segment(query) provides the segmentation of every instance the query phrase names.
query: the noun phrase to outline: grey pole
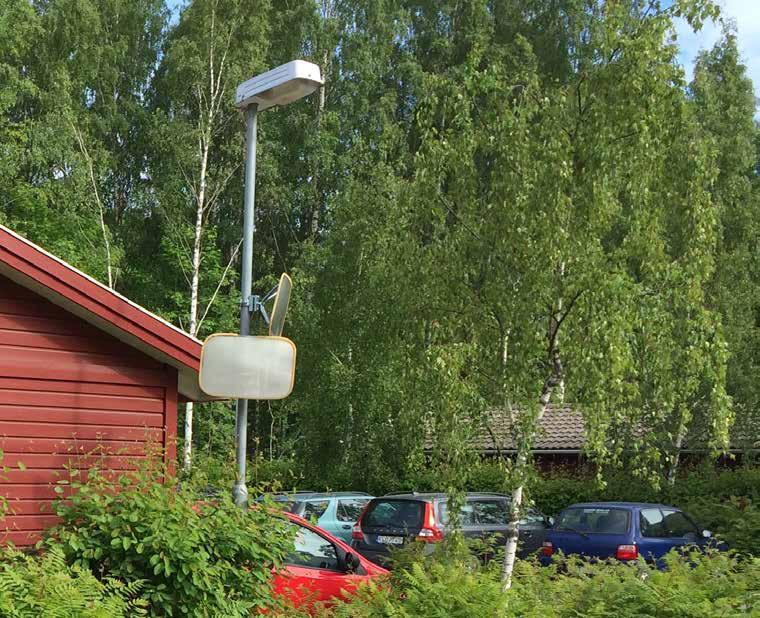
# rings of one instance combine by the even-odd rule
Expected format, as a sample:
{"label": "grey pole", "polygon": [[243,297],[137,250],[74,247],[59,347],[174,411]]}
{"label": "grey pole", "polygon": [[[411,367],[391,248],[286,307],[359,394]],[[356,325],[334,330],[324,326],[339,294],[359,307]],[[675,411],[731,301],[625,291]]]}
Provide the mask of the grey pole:
{"label": "grey pole", "polygon": [[[246,155],[244,201],[243,236],[242,270],[241,279],[240,335],[247,336],[250,332],[252,285],[252,251],[254,224],[255,173],[256,167],[257,104],[252,104],[246,110]],[[237,467],[236,480],[232,488],[233,498],[236,505],[243,507],[247,506],[248,494],[246,483],[247,429],[248,399],[238,399],[236,418],[236,457]]]}

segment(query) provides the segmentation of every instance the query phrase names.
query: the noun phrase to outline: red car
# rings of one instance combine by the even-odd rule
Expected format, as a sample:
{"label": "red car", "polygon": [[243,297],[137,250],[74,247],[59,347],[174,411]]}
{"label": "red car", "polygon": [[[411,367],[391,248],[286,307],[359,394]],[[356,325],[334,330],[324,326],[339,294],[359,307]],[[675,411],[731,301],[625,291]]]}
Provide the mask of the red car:
{"label": "red car", "polygon": [[294,551],[285,561],[285,568],[274,576],[274,591],[298,607],[307,606],[316,603],[328,603],[334,599],[345,598],[362,583],[388,574],[388,571],[364,558],[348,545],[320,528],[291,513],[283,513],[297,528]]}

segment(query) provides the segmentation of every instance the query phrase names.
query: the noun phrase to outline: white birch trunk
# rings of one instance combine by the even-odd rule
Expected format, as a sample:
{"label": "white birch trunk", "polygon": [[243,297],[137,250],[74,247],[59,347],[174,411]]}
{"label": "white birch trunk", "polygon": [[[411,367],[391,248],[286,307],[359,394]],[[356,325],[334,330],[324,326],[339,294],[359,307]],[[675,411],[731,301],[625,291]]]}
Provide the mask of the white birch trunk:
{"label": "white birch trunk", "polygon": [[[522,506],[523,492],[523,485],[521,484],[513,490],[512,499],[510,506],[510,518],[505,545],[505,554],[502,572],[502,590],[505,592],[511,588],[514,567],[519,537],[519,523]],[[553,392],[563,380],[564,374],[559,349],[556,343],[561,319],[555,319],[555,314],[550,317],[553,323],[552,330],[549,337],[551,344],[550,354],[552,366],[551,373],[544,383],[539,400],[539,409],[533,427],[534,435],[551,400]],[[518,450],[515,468],[518,478],[522,479],[524,469],[527,463],[530,452],[533,436],[523,436],[517,446]]]}
{"label": "white birch trunk", "polygon": [[678,469],[680,461],[680,453],[685,437],[685,429],[680,429],[676,439],[672,462],[668,468],[667,477],[667,484],[672,487],[676,481]]}
{"label": "white birch trunk", "polygon": [[[209,178],[209,157],[213,138],[217,129],[226,95],[223,78],[225,73],[227,55],[233,40],[233,28],[226,32],[217,41],[216,4],[211,9],[209,33],[208,66],[208,81],[204,84],[196,84],[196,94],[200,113],[197,121],[198,139],[198,151],[200,162],[197,179],[197,186],[188,179],[187,182],[195,196],[195,218],[190,283],[190,306],[189,335],[197,336],[200,325],[211,307],[231,265],[237,253],[236,249],[218,284],[215,292],[206,306],[203,316],[199,321],[199,294],[204,226],[204,218],[207,210],[213,206],[217,197],[232,175],[232,173],[218,182],[213,191],[208,190]],[[183,467],[188,472],[192,466],[193,403],[187,403],[186,408],[184,434]],[[222,41],[218,50],[217,42]]]}
{"label": "white birch trunk", "polygon": [[[320,169],[315,169],[313,175],[313,182],[315,197],[314,209],[312,213],[311,229],[311,233],[314,238],[318,237],[320,226],[320,202],[321,198],[320,191]],[[317,115],[317,130],[320,131],[326,102],[326,87],[323,83],[319,90],[319,99]],[[326,49],[323,54],[323,61],[322,68],[326,71],[329,58],[329,54]],[[325,82],[327,80],[325,75]]]}
{"label": "white birch trunk", "polygon": [[113,274],[110,241],[107,227],[105,221],[105,207],[100,197],[93,162],[80,131],[72,124],[72,128],[78,143],[80,150],[86,161],[95,199],[98,209],[100,229],[104,244],[104,248],[106,253],[106,261],[108,284],[108,288],[114,288],[115,283]]}
{"label": "white birch trunk", "polygon": [[[192,271],[191,276],[191,288],[189,334],[195,338],[198,328],[198,313],[201,258],[203,227],[203,218],[205,207],[205,202],[207,179],[207,174],[210,134],[201,136],[201,162],[199,176],[199,188],[196,203],[196,217],[194,231],[193,250],[191,264]],[[194,405],[191,401],[186,404],[184,427],[183,467],[186,474],[190,472],[192,465],[192,449]],[[213,118],[212,114],[209,114],[209,128]]]}

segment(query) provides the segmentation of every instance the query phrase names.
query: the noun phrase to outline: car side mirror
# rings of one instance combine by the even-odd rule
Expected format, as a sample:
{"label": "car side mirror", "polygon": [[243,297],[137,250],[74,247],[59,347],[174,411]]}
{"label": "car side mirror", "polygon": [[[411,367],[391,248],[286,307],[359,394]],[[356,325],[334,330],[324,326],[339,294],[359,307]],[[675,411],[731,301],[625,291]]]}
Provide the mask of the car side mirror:
{"label": "car side mirror", "polygon": [[711,531],[707,530],[703,530],[702,533],[703,538],[709,539],[713,536],[712,535]]}
{"label": "car side mirror", "polygon": [[554,526],[555,522],[555,521],[554,517],[550,516],[549,515],[546,520],[549,526]]}
{"label": "car side mirror", "polygon": [[345,571],[348,573],[353,573],[357,571],[360,567],[361,563],[358,557],[354,554],[350,552],[347,552],[344,557],[343,562]]}

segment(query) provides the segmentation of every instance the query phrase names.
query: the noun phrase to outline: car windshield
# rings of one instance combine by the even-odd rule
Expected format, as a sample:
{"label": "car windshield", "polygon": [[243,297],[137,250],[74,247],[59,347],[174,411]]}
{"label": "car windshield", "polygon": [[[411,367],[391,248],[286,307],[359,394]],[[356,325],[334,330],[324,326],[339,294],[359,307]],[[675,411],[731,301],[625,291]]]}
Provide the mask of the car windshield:
{"label": "car windshield", "polygon": [[563,529],[585,533],[625,534],[629,526],[629,513],[626,509],[607,507],[576,507],[567,509],[561,513],[557,520],[555,527],[559,530]]}
{"label": "car windshield", "polygon": [[421,528],[423,523],[424,502],[409,500],[382,500],[370,504],[362,522],[364,527]]}

